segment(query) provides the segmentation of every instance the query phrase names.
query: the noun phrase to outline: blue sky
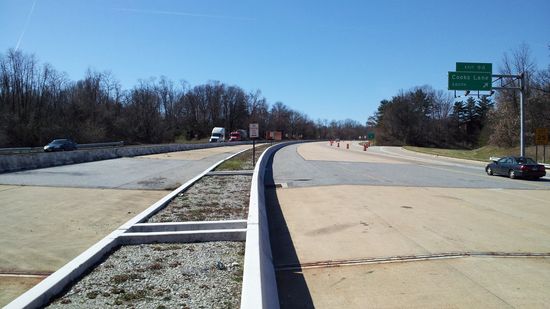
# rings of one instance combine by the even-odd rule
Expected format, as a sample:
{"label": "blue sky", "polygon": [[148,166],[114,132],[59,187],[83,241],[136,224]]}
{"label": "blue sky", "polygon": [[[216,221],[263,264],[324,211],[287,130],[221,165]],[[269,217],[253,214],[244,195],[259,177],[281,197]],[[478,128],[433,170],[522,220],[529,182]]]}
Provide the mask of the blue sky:
{"label": "blue sky", "polygon": [[455,62],[491,62],[497,70],[504,54],[524,43],[528,44],[539,68],[546,68],[550,62],[550,0],[502,1],[445,0],[421,1],[323,1],[181,0],[0,0],[0,53],[16,47],[27,53],[33,53],[43,62],[51,63],[57,70],[66,72],[73,81],[82,78],[87,68],[102,71],[111,71],[126,90],[141,80],[163,75],[175,81],[185,80],[192,86],[215,80],[241,87],[247,91],[261,90],[270,103],[280,101],[314,119],[342,120],[348,118],[363,122],[376,110],[381,100],[390,98],[400,90],[427,84],[442,90],[447,89],[447,72],[454,70]]}

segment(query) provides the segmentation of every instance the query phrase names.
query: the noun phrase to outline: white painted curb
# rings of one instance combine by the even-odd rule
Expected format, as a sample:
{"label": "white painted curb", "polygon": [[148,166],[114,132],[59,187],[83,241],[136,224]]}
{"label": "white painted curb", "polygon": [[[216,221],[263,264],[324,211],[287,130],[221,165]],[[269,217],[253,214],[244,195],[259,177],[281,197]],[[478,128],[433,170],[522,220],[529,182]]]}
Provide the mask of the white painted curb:
{"label": "white painted curb", "polygon": [[281,143],[270,147],[261,155],[255,167],[251,187],[248,219],[245,252],[243,276],[243,282],[241,298],[241,309],[257,309],[261,308],[270,309],[280,308],[274,267],[273,262],[270,242],[265,200],[264,180],[266,167],[269,160],[274,153],[281,148],[288,145],[294,144],[300,142],[290,142],[286,143]]}
{"label": "white painted curb", "polygon": [[210,230],[188,231],[167,232],[125,233],[119,236],[118,240],[120,245],[133,245],[142,244],[165,243],[183,243],[200,242],[223,241],[244,241],[246,237],[246,229],[222,229],[220,230]]}
{"label": "white painted curb", "polygon": [[224,221],[199,221],[177,222],[148,223],[140,223],[133,225],[129,230],[128,228],[127,233],[144,232],[158,232],[181,231],[211,230],[220,229],[246,229],[247,224],[247,220],[226,220]]}

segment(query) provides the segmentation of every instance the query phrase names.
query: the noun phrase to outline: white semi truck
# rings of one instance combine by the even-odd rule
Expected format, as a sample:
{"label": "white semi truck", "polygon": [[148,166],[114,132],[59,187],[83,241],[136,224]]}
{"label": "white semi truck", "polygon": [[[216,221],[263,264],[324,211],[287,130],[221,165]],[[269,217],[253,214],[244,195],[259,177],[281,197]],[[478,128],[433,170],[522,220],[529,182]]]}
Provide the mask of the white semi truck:
{"label": "white semi truck", "polygon": [[221,127],[214,127],[212,131],[211,136],[209,142],[224,142],[226,141],[225,136],[225,128]]}

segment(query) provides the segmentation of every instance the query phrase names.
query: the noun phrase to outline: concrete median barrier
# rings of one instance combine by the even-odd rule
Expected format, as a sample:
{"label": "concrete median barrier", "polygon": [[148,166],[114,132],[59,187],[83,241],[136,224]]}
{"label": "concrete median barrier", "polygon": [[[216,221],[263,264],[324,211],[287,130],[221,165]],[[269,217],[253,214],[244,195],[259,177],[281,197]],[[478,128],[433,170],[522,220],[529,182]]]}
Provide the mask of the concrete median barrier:
{"label": "concrete median barrier", "polygon": [[267,149],[260,157],[255,167],[251,187],[248,219],[246,241],[245,258],[243,276],[243,283],[241,299],[241,309],[258,308],[279,308],[279,303],[275,273],[272,256],[267,217],[265,200],[264,179],[267,166],[270,159],[279,148],[300,142],[288,142],[275,145]]}
{"label": "concrete median barrier", "polygon": [[81,163],[125,157],[130,157],[180,151],[236,145],[251,144],[251,141],[246,142],[224,143],[192,144],[172,144],[162,145],[140,146],[80,150],[65,152],[41,153],[32,153],[4,155],[0,156],[0,173],[13,172],[17,171],[50,167],[64,165]]}

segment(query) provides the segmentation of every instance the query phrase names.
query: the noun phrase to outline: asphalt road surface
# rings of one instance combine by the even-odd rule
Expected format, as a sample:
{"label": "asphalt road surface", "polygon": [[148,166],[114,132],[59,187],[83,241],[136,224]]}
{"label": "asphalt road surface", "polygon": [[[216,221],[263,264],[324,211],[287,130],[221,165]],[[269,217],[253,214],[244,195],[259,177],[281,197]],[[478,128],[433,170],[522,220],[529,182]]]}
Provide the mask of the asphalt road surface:
{"label": "asphalt road surface", "polygon": [[267,191],[271,241],[278,283],[280,301],[283,308],[397,308],[401,307],[424,308],[452,307],[457,308],[542,308],[550,306],[550,223],[550,179],[546,177],[538,181],[518,180],[486,175],[483,162],[450,159],[410,152],[397,147],[371,147],[365,152],[357,143],[340,142],[340,148],[325,142],[288,146],[277,152],[272,161],[272,179]]}
{"label": "asphalt road surface", "polygon": [[[284,184],[290,187],[302,187],[338,185],[371,185],[394,186],[437,187],[464,188],[492,188],[515,189],[550,189],[550,178],[547,176],[538,181],[516,181],[501,177],[490,177],[483,171],[487,163],[439,157],[417,153],[405,150],[399,147],[370,147],[366,152],[356,143],[350,144],[351,149],[345,149],[343,142],[340,148],[331,147],[324,143],[309,145],[307,149],[297,145],[286,147],[279,151],[274,162],[274,177],[276,182]],[[333,153],[322,152],[331,149]]]}
{"label": "asphalt road surface", "polygon": [[106,160],[47,168],[0,174],[0,184],[9,185],[92,188],[128,189],[145,190],[172,190],[191,179],[210,166],[231,154],[251,147],[246,145],[213,148],[125,158]]}

